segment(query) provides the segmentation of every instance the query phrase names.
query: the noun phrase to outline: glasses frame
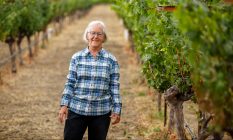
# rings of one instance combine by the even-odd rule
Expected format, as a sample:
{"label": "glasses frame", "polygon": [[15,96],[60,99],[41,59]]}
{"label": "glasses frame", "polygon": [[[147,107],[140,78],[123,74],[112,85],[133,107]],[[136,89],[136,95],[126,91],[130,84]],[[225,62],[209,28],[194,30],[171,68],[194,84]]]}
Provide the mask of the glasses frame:
{"label": "glasses frame", "polygon": [[93,37],[97,35],[97,37],[103,37],[104,35],[104,33],[102,32],[89,31],[88,33]]}

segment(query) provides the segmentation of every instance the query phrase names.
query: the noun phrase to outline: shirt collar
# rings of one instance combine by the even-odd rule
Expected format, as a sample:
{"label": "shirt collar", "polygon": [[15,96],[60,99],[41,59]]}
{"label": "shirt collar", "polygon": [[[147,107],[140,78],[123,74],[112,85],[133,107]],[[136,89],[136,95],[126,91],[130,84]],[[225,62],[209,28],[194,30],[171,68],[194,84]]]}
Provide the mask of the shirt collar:
{"label": "shirt collar", "polygon": [[84,50],[83,54],[84,52],[85,56],[89,54],[90,53],[88,47]]}
{"label": "shirt collar", "polygon": [[[103,56],[104,54],[104,49],[102,47],[101,49],[98,53],[97,56]],[[85,56],[90,55],[90,50],[89,52],[88,46],[84,51],[84,54],[87,55]]]}

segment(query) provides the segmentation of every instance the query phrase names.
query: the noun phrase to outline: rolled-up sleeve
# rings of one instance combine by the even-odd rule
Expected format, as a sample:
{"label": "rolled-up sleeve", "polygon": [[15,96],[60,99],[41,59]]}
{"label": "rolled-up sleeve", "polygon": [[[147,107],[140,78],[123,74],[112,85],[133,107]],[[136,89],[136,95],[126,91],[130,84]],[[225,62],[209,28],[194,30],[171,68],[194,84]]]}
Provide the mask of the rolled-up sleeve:
{"label": "rolled-up sleeve", "polygon": [[119,88],[120,88],[120,84],[119,80],[120,76],[119,70],[119,66],[117,61],[112,61],[112,65],[110,73],[110,93],[112,98],[113,106],[113,113],[119,114],[120,116],[121,112],[122,104]]}
{"label": "rolled-up sleeve", "polygon": [[67,78],[64,88],[62,96],[60,105],[62,106],[66,105],[64,106],[69,106],[70,101],[73,94],[76,81],[77,77],[76,68],[76,61],[75,56],[72,56],[70,63],[69,70],[67,77]]}

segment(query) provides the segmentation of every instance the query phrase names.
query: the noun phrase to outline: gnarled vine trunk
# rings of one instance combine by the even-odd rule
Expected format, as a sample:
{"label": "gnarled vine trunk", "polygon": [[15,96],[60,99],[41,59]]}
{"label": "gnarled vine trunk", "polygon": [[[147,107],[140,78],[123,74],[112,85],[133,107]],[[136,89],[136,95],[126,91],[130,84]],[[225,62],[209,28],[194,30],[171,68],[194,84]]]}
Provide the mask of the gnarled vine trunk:
{"label": "gnarled vine trunk", "polygon": [[185,134],[184,123],[183,107],[183,103],[184,101],[177,98],[178,93],[179,95],[179,89],[175,86],[173,86],[167,90],[164,95],[164,97],[170,109],[169,124],[168,129],[170,130],[168,131],[173,131],[174,123],[176,128],[178,139],[186,140],[187,138]]}
{"label": "gnarled vine trunk", "polygon": [[161,112],[162,111],[161,106],[162,95],[159,91],[158,93],[157,103],[158,111]]}
{"label": "gnarled vine trunk", "polygon": [[21,44],[23,37],[23,35],[21,34],[19,34],[17,42],[18,51],[19,53],[19,57],[20,65],[23,65],[24,61],[23,63],[22,52]]}
{"label": "gnarled vine trunk", "polygon": [[48,40],[49,36],[48,38],[47,28],[45,28],[44,27],[43,31],[42,35],[43,33],[42,38],[42,48],[47,48]]}
{"label": "gnarled vine trunk", "polygon": [[15,41],[14,38],[10,37],[8,38],[7,38],[5,42],[9,45],[9,49],[11,57],[12,71],[14,73],[18,72],[17,71],[16,64],[16,50],[14,44]]}
{"label": "gnarled vine trunk", "polygon": [[37,55],[38,51],[39,39],[40,33],[38,32],[37,31],[34,35],[34,41],[35,49],[34,54]]}
{"label": "gnarled vine trunk", "polygon": [[29,52],[29,56],[32,57],[33,57],[32,48],[31,40],[29,35],[27,35],[28,46]]}
{"label": "gnarled vine trunk", "polygon": [[170,107],[170,109],[169,113],[170,111],[169,116],[168,129],[168,131],[173,132],[174,131],[175,123],[175,115],[174,117],[175,112],[174,114],[175,111],[173,107]]}

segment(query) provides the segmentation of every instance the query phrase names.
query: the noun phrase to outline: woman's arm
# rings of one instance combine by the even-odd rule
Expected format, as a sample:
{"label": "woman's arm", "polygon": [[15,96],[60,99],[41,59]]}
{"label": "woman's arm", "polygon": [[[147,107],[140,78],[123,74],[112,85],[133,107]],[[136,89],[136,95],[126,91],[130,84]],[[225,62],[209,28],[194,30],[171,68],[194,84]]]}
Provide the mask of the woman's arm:
{"label": "woman's arm", "polygon": [[76,81],[77,77],[76,70],[76,61],[74,55],[71,59],[69,68],[69,72],[67,76],[67,81],[66,81],[63,93],[61,100],[60,106],[61,106],[59,113],[59,114],[58,118],[61,123],[63,123],[67,117],[68,113],[68,109],[70,101],[72,97],[72,93],[73,94]]}
{"label": "woman's arm", "polygon": [[118,114],[120,117],[122,105],[120,94],[119,87],[120,89],[120,84],[119,80],[120,76],[119,70],[119,66],[117,61],[113,61],[113,62],[110,73],[110,93],[112,98],[113,104],[113,112],[114,114]]}
{"label": "woman's arm", "polygon": [[67,80],[65,84],[65,87],[64,88],[62,97],[60,105],[62,106],[66,106],[69,107],[70,100],[73,94],[74,90],[77,77],[76,64],[76,60],[74,56],[71,59],[69,68],[69,72],[67,76]]}

